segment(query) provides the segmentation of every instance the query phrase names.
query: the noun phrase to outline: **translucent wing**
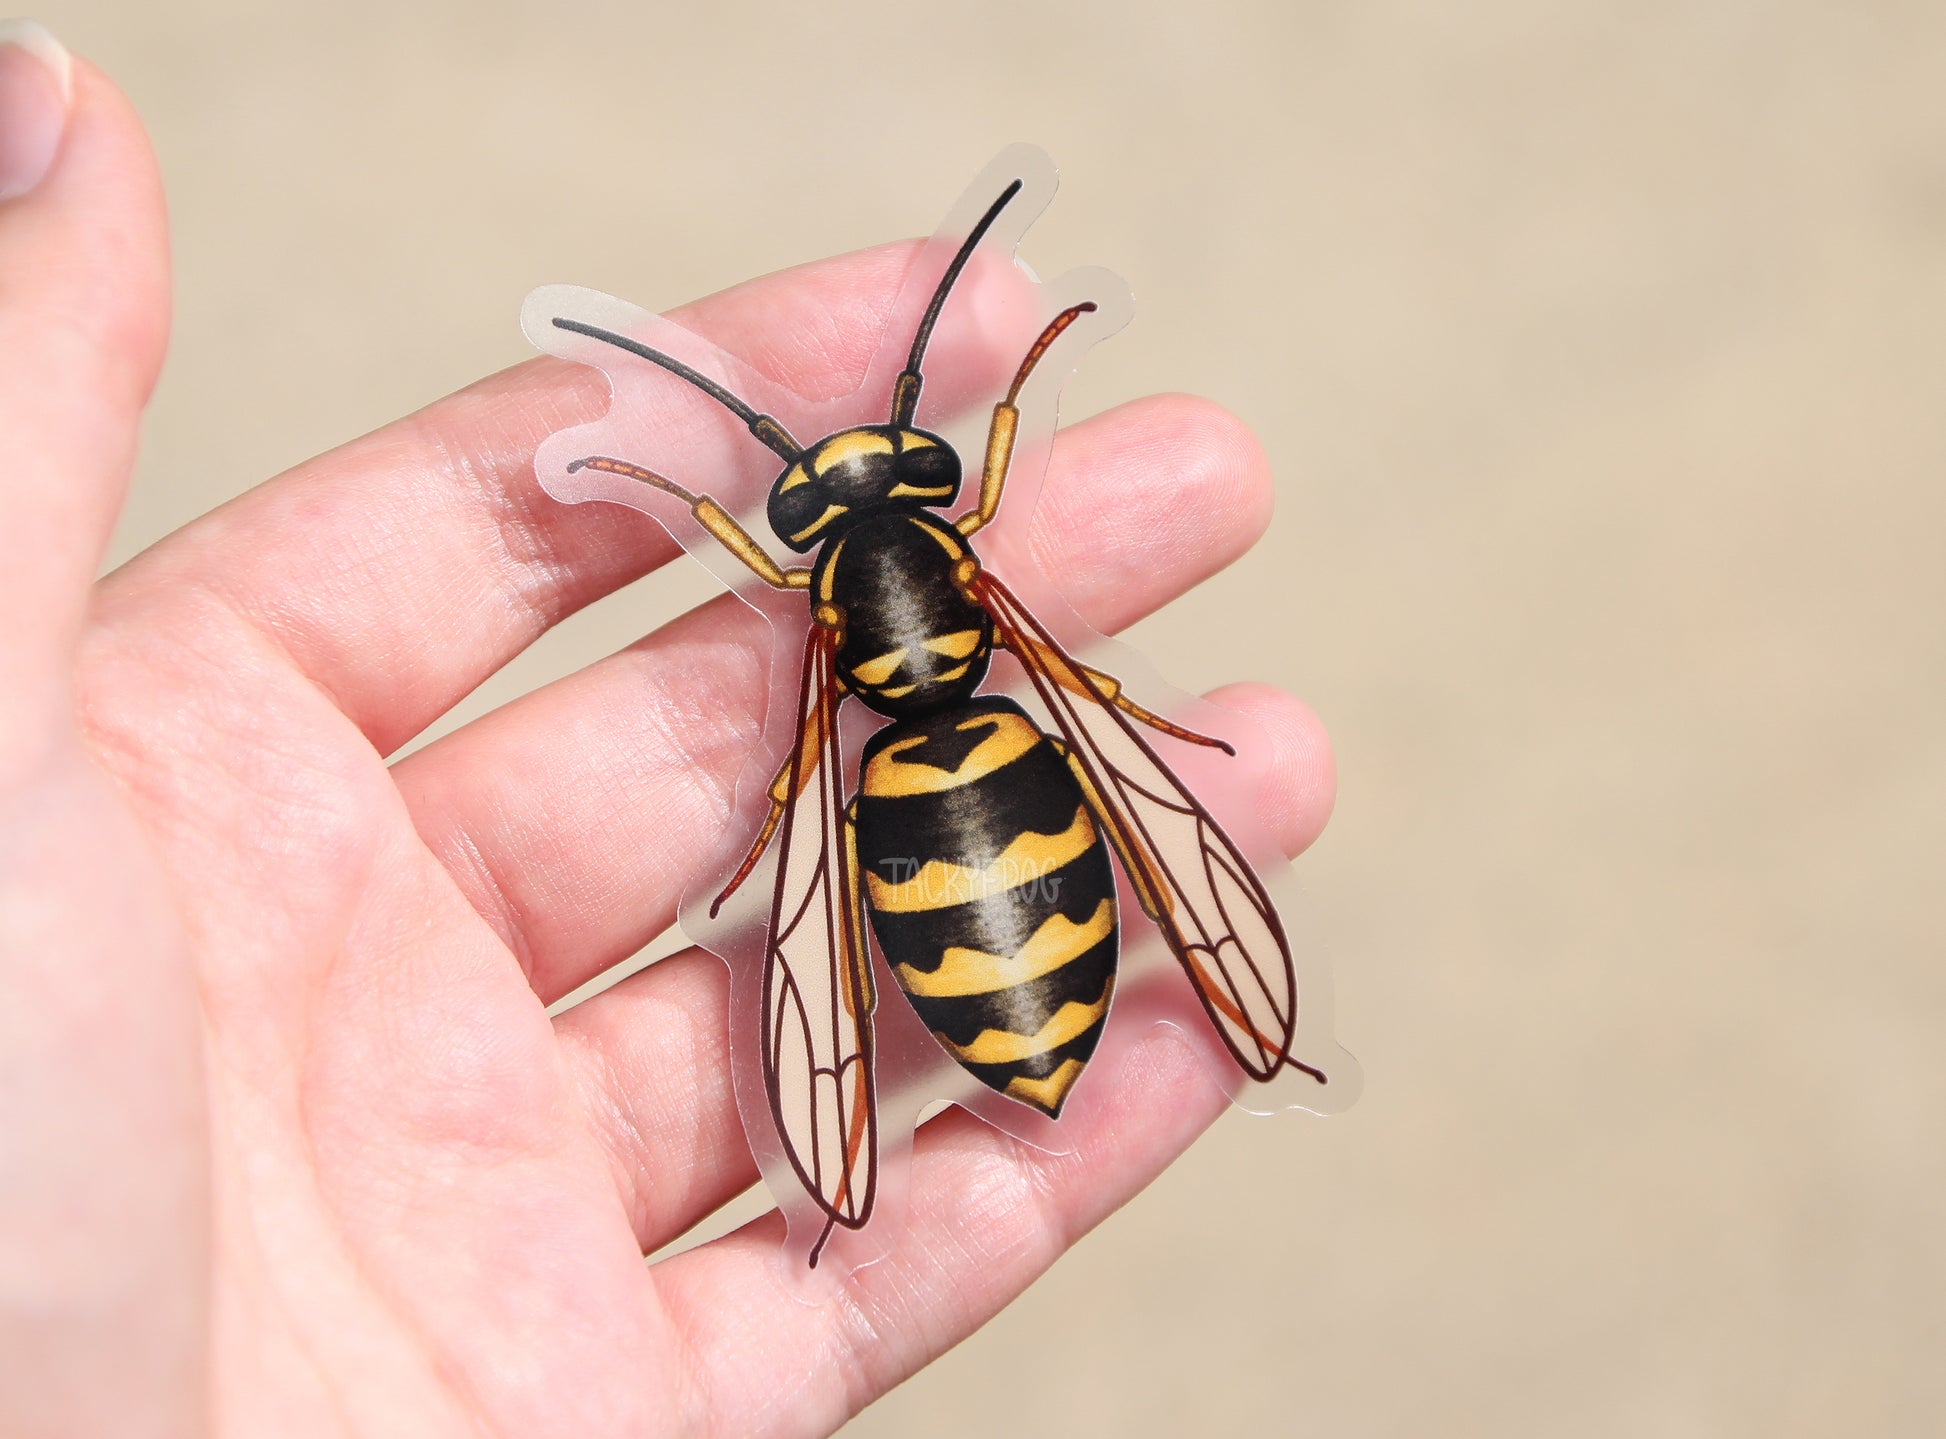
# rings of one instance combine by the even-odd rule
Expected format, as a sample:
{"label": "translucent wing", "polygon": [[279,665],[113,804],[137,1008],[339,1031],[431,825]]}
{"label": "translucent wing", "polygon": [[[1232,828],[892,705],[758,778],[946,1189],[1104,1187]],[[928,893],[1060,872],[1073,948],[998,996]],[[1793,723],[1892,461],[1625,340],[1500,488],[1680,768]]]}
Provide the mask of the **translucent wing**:
{"label": "translucent wing", "polygon": [[[1262,884],[1236,845],[1168,769],[1117,702],[1118,685],[1072,659],[1004,585],[983,571],[974,582],[1003,642],[1019,659],[1058,729],[1100,824],[1119,855],[1136,896],[1184,967],[1220,1036],[1244,1072],[1266,1082],[1287,1066],[1324,1078],[1290,1056],[1297,1027],[1297,978],[1284,929]],[[1144,721],[1187,738],[1198,738],[1136,708]]]}
{"label": "translucent wing", "polygon": [[820,627],[807,640],[799,715],[799,738],[789,766],[763,978],[764,1080],[776,1127],[799,1179],[828,1217],[811,1257],[813,1266],[834,1226],[860,1229],[870,1216],[875,1192],[877,1143],[871,1020],[874,997],[859,899],[855,853],[845,807],[843,768],[837,721],[842,694],[833,671],[834,636]]}

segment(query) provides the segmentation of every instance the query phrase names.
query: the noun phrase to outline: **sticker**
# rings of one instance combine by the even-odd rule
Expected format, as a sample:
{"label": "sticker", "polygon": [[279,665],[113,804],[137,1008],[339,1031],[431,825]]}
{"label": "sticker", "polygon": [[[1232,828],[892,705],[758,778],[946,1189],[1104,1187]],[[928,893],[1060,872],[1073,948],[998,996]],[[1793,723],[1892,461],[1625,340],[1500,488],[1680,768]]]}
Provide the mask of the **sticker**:
{"label": "sticker", "polygon": [[[1089,630],[1032,560],[1027,533],[1052,444],[1059,387],[1088,347],[1127,324],[1133,303],[1119,278],[1091,269],[1042,283],[1014,257],[1022,235],[1054,196],[1056,171],[1041,151],[1016,145],[982,172],[911,266],[862,383],[851,395],[823,400],[797,395],[667,320],[599,292],[557,285],[533,292],[522,325],[537,347],[606,372],[614,393],[607,416],[546,439],[535,460],[539,483],[559,501],[620,503],[654,517],[774,628],[765,736],[739,781],[734,818],[719,855],[683,897],[682,929],[731,967],[734,1082],[749,1143],[787,1220],[793,1265],[866,1264],[897,1242],[913,1133],[923,1113],[953,1103],[1031,1144],[1061,1153],[1060,1119],[1099,1101],[1090,1083],[1160,1023],[1178,1029],[1234,1103],[1253,1111],[1340,1111],[1357,1096],[1359,1069],[1331,1038],[1329,984],[1317,944],[1294,923],[1301,910],[1290,866],[1255,814],[1269,748],[1248,718],[1171,689],[1132,651]],[[670,456],[706,454],[707,470],[671,468]]]}

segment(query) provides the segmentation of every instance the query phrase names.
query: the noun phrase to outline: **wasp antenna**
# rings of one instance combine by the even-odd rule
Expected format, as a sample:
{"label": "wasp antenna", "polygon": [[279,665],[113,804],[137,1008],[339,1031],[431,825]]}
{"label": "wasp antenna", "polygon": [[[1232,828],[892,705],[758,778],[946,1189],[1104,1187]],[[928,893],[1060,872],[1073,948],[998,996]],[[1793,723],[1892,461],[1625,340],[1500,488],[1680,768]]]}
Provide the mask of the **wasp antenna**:
{"label": "wasp antenna", "polygon": [[1085,301],[1064,310],[1047,325],[1019,366],[1004,403],[1010,406],[1015,405],[1030,374],[1057,338],[1083,314],[1095,312],[1098,308],[1095,302]]}
{"label": "wasp antenna", "polygon": [[667,354],[611,331],[564,317],[555,317],[552,322],[555,327],[602,341],[645,359],[676,375],[715,400],[742,420],[753,436],[787,461],[796,461],[802,449],[784,427],[772,417],[761,414],[722,386]]}
{"label": "wasp antenna", "polygon": [[950,291],[973,253],[1003,209],[1023,189],[1023,181],[1015,178],[992,204],[966,238],[942,277],[920,322],[905,369],[899,377],[895,388],[892,424],[902,426],[912,423],[923,382],[921,366],[931,333]]}

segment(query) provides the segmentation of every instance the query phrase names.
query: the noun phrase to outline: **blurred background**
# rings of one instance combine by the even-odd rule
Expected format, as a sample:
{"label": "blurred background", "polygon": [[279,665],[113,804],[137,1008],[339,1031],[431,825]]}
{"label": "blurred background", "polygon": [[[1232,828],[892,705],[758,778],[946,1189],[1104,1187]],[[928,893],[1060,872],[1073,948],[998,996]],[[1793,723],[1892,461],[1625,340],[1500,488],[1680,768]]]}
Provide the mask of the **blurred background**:
{"label": "blurred background", "polygon": [[[1187,688],[1253,674],[1306,696],[1334,731],[1342,774],[1337,818],[1301,867],[1335,957],[1342,1039],[1366,1064],[1366,1097],[1340,1120],[1231,1118],[988,1329],[856,1420],[850,1436],[1065,1434],[1936,1435],[1946,1423],[1946,932],[1940,897],[1946,748],[1946,8],[1930,3],[1353,3],[712,5],[41,0],[41,19],[122,81],[151,124],[173,200],[179,320],[117,556],[288,465],[527,355],[515,315],[530,286],[576,281],[662,309],[761,271],[930,229],[1002,144],[1032,138],[1063,166],[1064,190],[1023,251],[1042,274],[1103,263],[1132,282],[1137,323],[1091,356],[1067,395],[1068,420],[1161,388],[1216,396],[1257,428],[1281,476],[1278,521],[1257,552],[1132,635]],[[714,588],[686,561],[577,617],[473,698],[456,721],[619,646]],[[1240,613],[1271,617],[1234,642],[1218,626]]]}

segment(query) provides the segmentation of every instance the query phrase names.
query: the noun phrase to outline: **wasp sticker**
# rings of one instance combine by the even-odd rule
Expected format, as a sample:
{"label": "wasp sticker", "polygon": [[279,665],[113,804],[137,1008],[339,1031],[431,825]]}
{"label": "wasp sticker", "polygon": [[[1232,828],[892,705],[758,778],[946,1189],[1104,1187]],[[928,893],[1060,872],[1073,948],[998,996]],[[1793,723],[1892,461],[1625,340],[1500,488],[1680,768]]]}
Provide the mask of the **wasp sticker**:
{"label": "wasp sticker", "polygon": [[[557,499],[617,501],[653,515],[770,619],[778,634],[769,719],[720,868],[684,900],[684,929],[731,964],[737,1091],[752,1147],[791,1226],[790,1252],[814,1266],[839,1246],[857,1263],[881,1251],[896,1165],[925,1106],[951,1101],[1036,1144],[1059,1149],[1059,1117],[1085,1098],[1098,1057],[1165,1021],[1191,1037],[1245,1108],[1339,1110],[1356,1095],[1357,1067],[1330,1039],[1328,998],[1315,947],[1293,932],[1288,864],[1254,820],[1258,745],[1242,719],[1163,687],[1131,653],[1089,632],[1031,560],[1024,533],[1052,437],[1057,386],[1085,347],[1126,323],[1131,302],[1114,276],[1089,270],[1043,285],[1012,257],[1024,230],[1053,196],[1055,172],[1038,150],[1016,146],[997,158],[918,257],[861,388],[834,401],[796,396],[667,321],[595,291],[550,286],[530,296],[522,321],[537,346],[606,371],[615,395],[605,419],[551,436],[536,459],[540,481]],[[657,466],[674,424],[721,426],[723,462],[713,474],[667,474]],[[950,364],[938,352],[962,323],[980,360]]]}

